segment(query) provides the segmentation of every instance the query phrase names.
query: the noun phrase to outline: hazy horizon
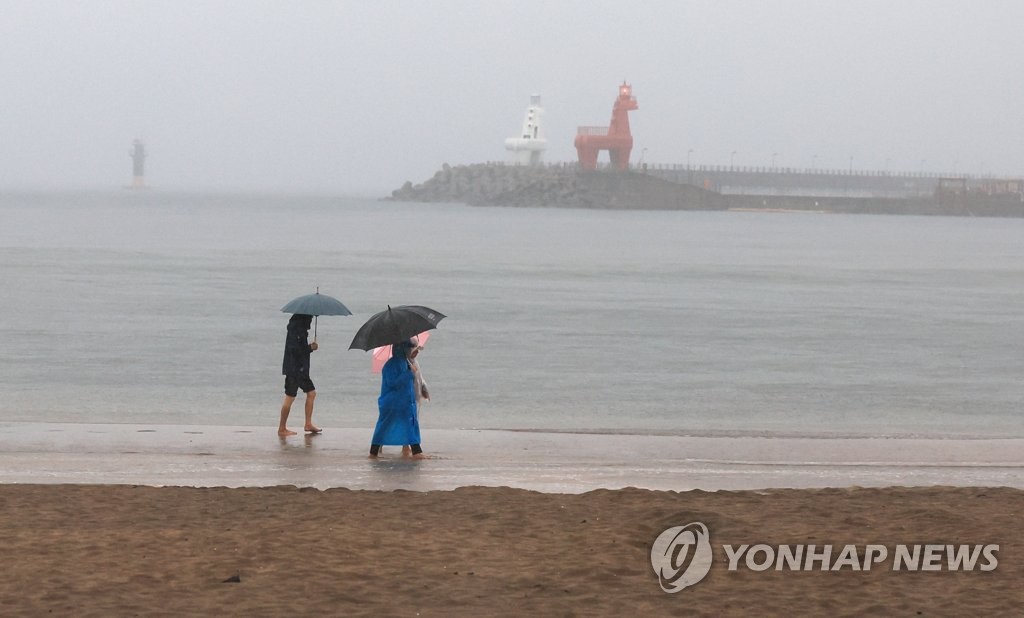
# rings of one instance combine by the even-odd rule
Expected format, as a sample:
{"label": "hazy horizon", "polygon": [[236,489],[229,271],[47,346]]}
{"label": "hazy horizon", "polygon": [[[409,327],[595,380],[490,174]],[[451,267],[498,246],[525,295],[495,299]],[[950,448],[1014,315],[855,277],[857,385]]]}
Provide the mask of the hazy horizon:
{"label": "hazy horizon", "polygon": [[1024,2],[912,1],[895,4],[880,1],[652,2],[630,5],[612,2],[319,2],[315,3],[187,2],[0,2],[5,18],[0,23],[0,190],[114,189],[131,182],[130,146],[136,136],[146,141],[148,184],[168,191],[293,192],[382,196],[406,182],[426,181],[441,165],[507,160],[503,140],[518,133],[531,94],[542,95],[549,161],[575,161],[572,140],[578,125],[606,125],[618,84],[631,82],[640,108],[631,114],[635,162],[703,164],[920,171],[1024,176],[1024,95],[1019,58],[1024,57]]}

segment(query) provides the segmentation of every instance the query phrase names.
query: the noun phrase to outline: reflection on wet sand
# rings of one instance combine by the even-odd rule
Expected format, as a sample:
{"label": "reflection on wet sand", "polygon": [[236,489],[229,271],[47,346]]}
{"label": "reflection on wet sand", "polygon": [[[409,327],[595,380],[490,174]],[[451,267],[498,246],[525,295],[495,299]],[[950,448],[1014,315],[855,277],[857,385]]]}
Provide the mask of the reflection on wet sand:
{"label": "reflection on wet sand", "polygon": [[599,488],[640,487],[654,489],[749,489],[775,487],[814,487],[947,485],[1024,486],[1024,439],[973,439],[673,436],[523,432],[479,430],[426,430],[423,435],[432,455],[426,460],[405,459],[397,447],[386,448],[375,461],[367,458],[371,429],[334,428],[322,434],[282,437],[265,428],[204,426],[16,423],[0,423],[0,483],[85,483],[202,486],[255,486],[294,485],[303,487],[425,491],[475,485],[516,487],[550,492],[577,493]]}

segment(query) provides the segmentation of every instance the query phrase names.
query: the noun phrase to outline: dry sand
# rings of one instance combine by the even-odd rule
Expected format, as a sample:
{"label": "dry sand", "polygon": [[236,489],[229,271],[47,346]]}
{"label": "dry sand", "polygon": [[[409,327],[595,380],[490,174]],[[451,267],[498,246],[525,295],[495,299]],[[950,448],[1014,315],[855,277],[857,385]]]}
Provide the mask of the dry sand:
{"label": "dry sand", "polygon": [[[477,487],[435,492],[383,492],[274,488],[201,488],[59,485],[0,485],[0,547],[3,551],[0,614],[100,616],[156,615],[601,616],[648,615],[1018,615],[1024,605],[1024,491],[1004,488],[918,488],[661,492],[635,489],[603,490],[571,495]],[[893,572],[890,561],[869,571],[728,571],[723,544],[857,544],[915,544],[999,544],[997,569],[987,572]],[[675,594],[664,594],[650,565],[649,548],[664,528],[700,521],[709,527],[715,562],[703,582]]]}

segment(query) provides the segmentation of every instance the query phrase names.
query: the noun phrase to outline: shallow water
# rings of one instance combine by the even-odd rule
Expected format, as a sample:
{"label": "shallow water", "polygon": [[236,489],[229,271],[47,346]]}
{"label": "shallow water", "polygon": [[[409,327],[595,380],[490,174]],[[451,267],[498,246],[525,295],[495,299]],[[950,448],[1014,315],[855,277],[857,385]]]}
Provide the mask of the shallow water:
{"label": "shallow water", "polygon": [[346,303],[356,315],[320,319],[312,374],[318,388],[317,421],[326,427],[369,427],[373,424],[379,377],[369,373],[370,354],[346,349],[360,322],[389,304],[425,304],[448,314],[420,359],[435,399],[420,413],[424,430],[447,428],[500,428],[716,436],[1024,436],[1022,360],[1024,345],[1024,220],[1004,219],[699,212],[654,212],[475,208],[452,204],[410,204],[315,196],[251,197],[127,193],[0,196],[0,383],[2,419],[13,421],[204,425],[275,425],[282,387],[280,368],[286,317],[277,310],[286,302],[317,287]]}

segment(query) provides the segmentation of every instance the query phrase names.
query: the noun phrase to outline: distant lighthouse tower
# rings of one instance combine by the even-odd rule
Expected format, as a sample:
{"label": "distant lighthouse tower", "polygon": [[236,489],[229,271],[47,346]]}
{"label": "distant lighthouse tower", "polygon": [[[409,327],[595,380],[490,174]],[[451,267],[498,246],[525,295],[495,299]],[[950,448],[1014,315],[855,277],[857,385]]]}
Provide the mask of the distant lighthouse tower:
{"label": "distant lighthouse tower", "polygon": [[527,109],[522,129],[519,136],[505,139],[505,148],[510,151],[513,164],[535,166],[542,162],[542,156],[547,144],[542,128],[542,117],[544,111],[540,103],[540,95],[531,95],[530,104]]}
{"label": "distant lighthouse tower", "polygon": [[133,142],[132,148],[129,153],[133,163],[133,180],[130,188],[135,189],[143,189],[148,188],[145,183],[145,162],[146,156],[145,145],[140,139],[136,138]]}

